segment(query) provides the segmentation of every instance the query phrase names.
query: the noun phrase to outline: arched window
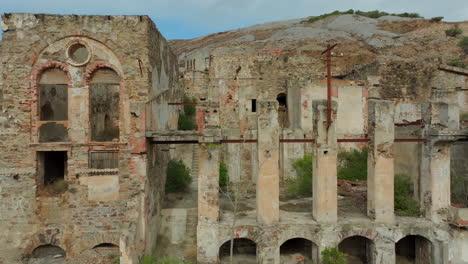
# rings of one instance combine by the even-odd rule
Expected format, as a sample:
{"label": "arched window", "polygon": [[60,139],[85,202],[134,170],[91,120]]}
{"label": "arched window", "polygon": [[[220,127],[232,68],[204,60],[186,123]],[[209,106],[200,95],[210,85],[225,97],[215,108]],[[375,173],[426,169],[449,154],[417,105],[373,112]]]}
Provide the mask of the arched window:
{"label": "arched window", "polygon": [[318,263],[319,258],[318,253],[318,248],[316,244],[309,240],[302,238],[294,238],[286,241],[281,245],[280,249],[280,253],[281,259],[280,263]]}
{"label": "arched window", "polygon": [[32,253],[32,257],[38,259],[53,261],[53,260],[62,259],[66,257],[66,253],[62,248],[53,245],[47,244],[48,245],[43,245],[38,247],[34,249]]}
{"label": "arched window", "polygon": [[39,99],[39,105],[40,121],[64,121],[68,119],[68,89],[67,78],[66,73],[59,69],[54,68],[46,70],[42,74],[39,83],[39,90],[40,94]]}
{"label": "arched window", "polygon": [[406,263],[410,264],[412,263],[416,264],[421,263],[430,264],[434,263],[433,259],[432,244],[429,240],[421,236],[415,235],[408,235],[398,241],[395,245],[396,263]]}
{"label": "arched window", "polygon": [[91,140],[100,142],[113,141],[119,141],[119,119],[120,85],[119,76],[112,69],[104,68],[96,71],[92,77],[90,87],[90,113],[91,135]]}
{"label": "arched window", "polygon": [[39,128],[39,142],[63,142],[68,141],[68,135],[66,127],[62,124],[56,122],[59,121],[68,121],[68,80],[65,72],[56,68],[52,68],[46,70],[42,73],[38,84],[39,92],[39,102],[38,104],[39,120],[44,122]]}
{"label": "arched window", "polygon": [[374,258],[374,254],[373,253],[375,249],[375,245],[374,245],[373,241],[365,237],[359,236],[352,236],[343,240],[339,245],[339,250],[344,253],[346,253],[347,257],[348,263],[363,264],[375,264]]}
{"label": "arched window", "polygon": [[[253,264],[257,263],[256,258],[256,243],[250,239],[244,238],[237,238],[233,240],[233,262],[236,263]],[[219,251],[219,255],[220,263],[230,263],[230,247],[232,241],[228,240],[220,247]]]}
{"label": "arched window", "polygon": [[281,93],[279,94],[278,94],[276,99],[277,99],[279,105],[278,112],[278,118],[279,124],[281,128],[285,128],[289,126],[288,111],[287,100],[287,96],[285,93]]}

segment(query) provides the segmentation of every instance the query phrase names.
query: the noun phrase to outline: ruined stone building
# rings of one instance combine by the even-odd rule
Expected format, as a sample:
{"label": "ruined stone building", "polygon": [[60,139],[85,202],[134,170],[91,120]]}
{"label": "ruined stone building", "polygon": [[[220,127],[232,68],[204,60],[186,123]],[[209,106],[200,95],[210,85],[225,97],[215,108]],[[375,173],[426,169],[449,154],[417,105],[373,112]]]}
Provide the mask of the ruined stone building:
{"label": "ruined stone building", "polygon": [[[303,258],[319,263],[323,249],[336,246],[347,254],[351,263],[391,264],[396,263],[462,264],[468,262],[468,70],[447,65],[451,57],[464,56],[455,39],[444,35],[444,30],[454,26],[448,23],[387,17],[374,19],[350,15],[334,16],[312,23],[302,20],[269,23],[188,40],[165,41],[147,16],[63,16],[31,14],[3,14],[2,19],[3,38],[0,42],[0,229],[0,263],[30,263],[48,252],[64,256],[67,263],[109,263],[109,253],[115,254],[122,263],[137,263],[142,256],[154,253],[180,257],[199,263],[217,263],[226,261],[233,229],[235,252],[243,263],[302,263]],[[368,147],[367,182],[355,183],[337,180],[341,151]],[[291,199],[284,196],[284,182],[295,177],[294,162],[306,154],[313,155],[312,197]],[[408,174],[421,213],[416,216],[396,216],[394,208],[394,174]],[[192,180],[189,190],[182,193],[164,193],[168,160],[182,160],[191,168]],[[245,193],[239,211],[235,213],[218,185],[221,163],[226,163],[230,181],[243,185]],[[178,131],[177,123],[184,95],[195,99],[197,130]],[[325,55],[321,54],[329,43],[338,43],[332,54],[332,103],[328,105]],[[457,25],[468,32],[468,22],[462,22]],[[346,186],[350,197],[341,192]]]}

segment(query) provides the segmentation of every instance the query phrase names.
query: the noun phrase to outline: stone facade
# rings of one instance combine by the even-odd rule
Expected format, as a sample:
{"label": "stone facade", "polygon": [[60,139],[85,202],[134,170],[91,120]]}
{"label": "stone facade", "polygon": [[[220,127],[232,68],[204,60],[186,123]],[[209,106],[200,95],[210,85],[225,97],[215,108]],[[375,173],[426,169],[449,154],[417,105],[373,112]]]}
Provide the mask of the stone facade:
{"label": "stone facade", "polygon": [[[225,262],[231,238],[238,247],[235,253],[249,255],[245,262],[277,264],[303,260],[304,256],[320,264],[323,249],[337,246],[358,263],[391,264],[409,257],[412,263],[450,264],[466,263],[468,214],[461,204],[451,205],[451,172],[465,174],[461,146],[468,136],[461,113],[468,112],[467,93],[468,71],[433,61],[430,48],[427,55],[410,61],[398,44],[388,50],[403,57],[390,57],[374,42],[359,43],[344,35],[334,57],[332,102],[327,102],[325,67],[321,55],[323,44],[320,39],[276,42],[262,41],[278,34],[261,28],[250,36],[260,41],[241,44],[233,40],[179,52],[177,57],[147,16],[62,16],[35,14],[3,14],[2,20],[3,39],[0,43],[0,232],[0,264],[32,263],[46,251],[62,256],[67,263],[111,263],[110,252],[123,263],[136,264],[143,255],[161,252],[203,263]],[[367,207],[363,214],[340,214],[337,182],[338,154],[340,150],[360,148],[368,146],[368,180],[365,195]],[[306,154],[313,154],[312,197],[293,202],[307,205],[304,211],[287,211],[281,193],[282,181],[294,175],[293,162]],[[166,165],[172,159],[181,159],[192,168],[192,184],[175,205],[165,202]],[[395,216],[393,196],[395,172],[408,174],[414,186],[414,197],[423,211],[419,217]],[[195,98],[197,131],[177,131],[179,106],[184,94]],[[220,162],[226,163],[231,181],[241,186],[230,195],[242,194],[239,209],[230,210],[229,192],[218,187]],[[305,248],[288,260],[288,251]],[[382,43],[397,41],[391,39],[378,40]]]}
{"label": "stone facade", "polygon": [[[146,144],[145,131],[151,129],[176,129],[178,110],[173,106],[168,106],[167,102],[180,98],[177,82],[176,60],[168,45],[147,16],[62,16],[35,14],[3,14],[2,19],[3,39],[1,43],[1,56],[2,74],[0,80],[2,96],[0,174],[1,214],[0,263],[19,263],[31,257],[37,248],[47,246],[60,247],[66,252],[67,260],[78,263],[94,263],[107,260],[105,254],[101,260],[92,248],[101,245],[117,248],[122,263],[135,263],[144,253],[154,251],[164,189],[164,160],[168,158],[168,150]],[[54,168],[62,167],[61,176],[67,185],[67,189],[59,193],[50,192],[49,187],[57,179],[47,179],[54,173]],[[110,131],[110,137],[94,137],[94,131],[99,128]],[[58,152],[64,154],[65,165],[53,164]],[[44,118],[46,111],[62,113],[57,119]],[[48,111],[47,104],[53,104]],[[61,108],[56,107],[61,102]]]}

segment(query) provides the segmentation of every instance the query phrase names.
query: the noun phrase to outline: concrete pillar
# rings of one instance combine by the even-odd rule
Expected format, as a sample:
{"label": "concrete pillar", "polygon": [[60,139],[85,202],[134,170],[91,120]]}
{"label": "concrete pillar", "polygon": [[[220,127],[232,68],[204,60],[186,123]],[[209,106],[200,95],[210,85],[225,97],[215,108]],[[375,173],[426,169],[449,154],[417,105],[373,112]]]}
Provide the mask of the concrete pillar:
{"label": "concrete pillar", "polygon": [[450,142],[439,142],[434,140],[430,140],[423,145],[421,168],[422,172],[421,185],[421,199],[426,218],[430,219],[436,222],[443,221],[445,218],[445,214],[439,214],[448,209],[450,205]]}
{"label": "concrete pillar", "polygon": [[450,105],[445,103],[428,103],[423,106],[424,122],[428,125],[423,129],[422,136],[428,140],[422,144],[421,161],[420,203],[427,218],[435,222],[443,222],[447,217],[446,213],[450,205],[450,148],[454,139],[452,135],[458,128],[456,125],[451,126],[453,120]]}
{"label": "concrete pillar", "polygon": [[280,264],[280,248],[279,246],[275,246],[273,247],[257,247],[257,263],[260,264]]}
{"label": "concrete pillar", "polygon": [[198,263],[217,263],[219,249],[217,241],[219,213],[219,192],[218,188],[219,176],[220,150],[220,145],[204,143],[199,146],[199,165],[198,188],[198,215],[197,238],[197,259]]}
{"label": "concrete pillar", "polygon": [[[312,179],[313,185],[313,208],[312,213],[315,220],[324,223],[333,223],[337,221],[337,153],[338,151],[335,130],[336,122],[332,122],[327,128],[327,100],[317,100],[313,102],[314,116],[314,134],[316,141],[313,158],[313,175]],[[336,102],[333,102],[332,107],[333,114],[331,119],[336,121],[337,106]]]}
{"label": "concrete pillar", "polygon": [[258,163],[259,169],[256,187],[257,215],[257,221],[261,224],[272,224],[279,221],[279,138],[278,107],[277,101],[259,101],[258,104],[258,153]]}
{"label": "concrete pillar", "polygon": [[394,106],[391,101],[370,99],[368,102],[368,119],[369,117],[368,131],[370,142],[369,141],[368,163],[368,172],[367,191],[368,195],[367,202],[367,210],[368,216],[374,219],[378,222],[391,223],[394,221],[394,158],[393,154],[394,134]]}
{"label": "concrete pillar", "polygon": [[396,260],[395,243],[392,241],[384,239],[376,239],[375,241],[374,239],[373,251],[374,257],[373,255],[374,263],[377,264],[395,264]]}

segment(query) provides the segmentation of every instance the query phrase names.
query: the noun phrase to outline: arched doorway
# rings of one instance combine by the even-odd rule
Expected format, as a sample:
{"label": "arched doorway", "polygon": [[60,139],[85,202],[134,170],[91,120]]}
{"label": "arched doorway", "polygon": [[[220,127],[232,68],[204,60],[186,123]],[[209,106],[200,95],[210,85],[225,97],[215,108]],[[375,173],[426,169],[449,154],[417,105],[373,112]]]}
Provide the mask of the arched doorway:
{"label": "arched doorway", "polygon": [[286,241],[281,245],[280,250],[280,259],[281,259],[280,263],[284,264],[303,263],[318,263],[318,248],[316,244],[311,241],[307,239],[301,238],[294,238]]}
{"label": "arched doorway", "polygon": [[66,254],[65,250],[58,246],[57,246],[49,244],[45,245],[42,245],[34,249],[32,253],[32,258],[30,262],[31,263],[41,263],[60,264],[64,263],[66,255]]}
{"label": "arched doorway", "polygon": [[[256,264],[256,243],[250,239],[244,238],[236,238],[233,242],[233,264]],[[230,247],[232,241],[228,240],[220,247],[219,251],[219,255],[220,263],[230,263]]]}
{"label": "arched doorway", "polygon": [[288,127],[289,122],[288,121],[288,111],[287,100],[287,96],[285,93],[282,93],[278,94],[276,99],[277,99],[279,105],[278,112],[278,118],[279,126],[282,128]]}
{"label": "arched doorway", "polygon": [[374,245],[373,241],[365,237],[361,236],[352,236],[343,240],[339,245],[339,250],[347,255],[347,264],[374,264]]}
{"label": "arched doorway", "polygon": [[408,235],[398,241],[395,246],[396,260],[396,264],[430,264],[434,263],[433,258],[433,254],[432,243],[427,239],[421,236],[417,235]]}

